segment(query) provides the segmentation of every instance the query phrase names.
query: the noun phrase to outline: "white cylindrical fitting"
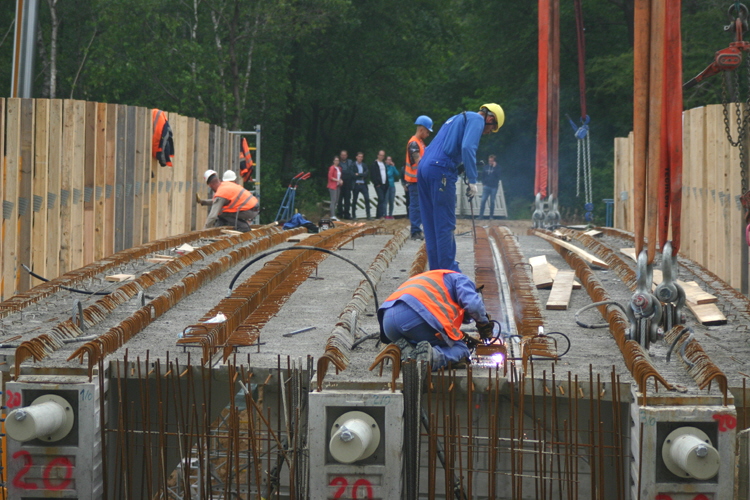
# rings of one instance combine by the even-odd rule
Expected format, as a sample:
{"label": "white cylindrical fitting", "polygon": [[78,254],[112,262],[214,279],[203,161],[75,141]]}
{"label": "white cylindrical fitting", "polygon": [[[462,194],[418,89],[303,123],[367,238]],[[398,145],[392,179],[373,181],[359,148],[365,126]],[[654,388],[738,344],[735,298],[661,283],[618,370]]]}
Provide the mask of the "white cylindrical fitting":
{"label": "white cylindrical fitting", "polygon": [[713,478],[718,472],[720,465],[720,459],[718,451],[712,445],[710,438],[702,431],[696,427],[686,426],[674,430],[665,439],[662,449],[662,457],[665,464],[671,472],[680,477],[707,480]]}
{"label": "white cylindrical fitting", "polygon": [[702,480],[706,480],[715,476],[718,471],[720,463],[718,452],[714,447],[692,434],[687,434],[679,437],[675,440],[670,451],[670,454],[673,460],[678,466],[692,477]]}
{"label": "white cylindrical fitting", "polygon": [[329,444],[329,450],[334,459],[342,463],[353,463],[367,458],[373,454],[380,442],[380,431],[374,419],[364,412],[353,411],[343,415],[336,420],[332,429],[332,434]]}
{"label": "white cylindrical fitting", "polygon": [[31,406],[16,409],[10,412],[6,418],[5,425],[7,435],[13,439],[22,442],[38,439],[49,441],[56,441],[66,436],[71,429],[74,418],[69,404],[62,397],[51,395],[39,397]]}

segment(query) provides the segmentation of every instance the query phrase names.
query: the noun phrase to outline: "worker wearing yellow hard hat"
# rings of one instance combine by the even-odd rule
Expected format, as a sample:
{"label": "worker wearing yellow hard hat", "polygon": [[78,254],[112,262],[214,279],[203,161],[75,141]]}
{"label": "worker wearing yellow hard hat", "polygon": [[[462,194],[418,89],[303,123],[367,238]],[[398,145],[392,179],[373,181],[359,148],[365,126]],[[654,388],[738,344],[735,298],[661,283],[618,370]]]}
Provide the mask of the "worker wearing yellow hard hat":
{"label": "worker wearing yellow hard hat", "polygon": [[469,187],[467,194],[473,197],[477,192],[476,184],[477,180],[476,153],[481,136],[497,132],[504,123],[505,115],[501,106],[495,103],[481,105],[478,112],[466,111],[449,118],[440,129],[430,145],[426,148],[419,164],[417,185],[421,210],[423,230],[430,269],[447,269],[460,272],[459,264],[455,261],[456,247],[454,234],[456,223],[455,211],[456,199],[456,183],[458,179],[458,167],[462,162]]}

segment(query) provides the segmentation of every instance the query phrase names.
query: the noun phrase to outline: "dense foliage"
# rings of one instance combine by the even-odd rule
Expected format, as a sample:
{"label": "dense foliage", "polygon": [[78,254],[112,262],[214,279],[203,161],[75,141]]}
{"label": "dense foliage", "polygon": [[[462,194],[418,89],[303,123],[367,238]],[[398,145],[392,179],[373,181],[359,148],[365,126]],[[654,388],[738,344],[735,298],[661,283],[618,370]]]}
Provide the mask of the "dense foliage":
{"label": "dense foliage", "polygon": [[[39,42],[34,96],[82,99],[162,108],[239,130],[263,125],[264,175],[266,218],[273,216],[287,180],[299,170],[312,170],[315,180],[302,188],[298,196],[309,202],[324,194],[324,176],[331,159],[341,148],[364,151],[368,162],[382,148],[399,164],[416,115],[429,114],[438,125],[453,113],[493,100],[504,106],[508,119],[499,133],[481,141],[479,156],[495,153],[503,169],[506,198],[514,216],[527,218],[533,190],[536,107],[536,63],[537,23],[535,2],[512,0],[303,0],[88,0],[40,0]],[[586,27],[588,104],[591,121],[594,191],[598,222],[603,222],[603,198],[612,198],[613,137],[627,134],[632,124],[632,0],[582,0]],[[563,214],[582,215],[582,201],[575,198],[576,142],[564,116],[579,117],[577,65],[573,0],[561,0],[561,104],[560,189]],[[683,0],[683,47],[685,80],[707,67],[715,51],[728,45],[729,37],[723,29],[730,0]],[[0,96],[9,94],[15,2],[0,2]],[[721,80],[717,77],[685,95],[685,107],[721,102]]]}

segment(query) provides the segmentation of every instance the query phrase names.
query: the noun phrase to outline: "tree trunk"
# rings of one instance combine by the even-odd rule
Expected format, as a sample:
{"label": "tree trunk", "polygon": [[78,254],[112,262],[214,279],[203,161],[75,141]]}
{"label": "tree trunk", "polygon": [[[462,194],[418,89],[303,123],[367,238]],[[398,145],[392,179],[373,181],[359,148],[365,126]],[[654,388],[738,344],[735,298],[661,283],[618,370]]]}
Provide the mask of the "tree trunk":
{"label": "tree trunk", "polygon": [[49,61],[49,98],[52,99],[56,98],[57,63],[57,54],[58,30],[60,22],[57,13],[57,0],[47,0],[50,9],[51,21]]}

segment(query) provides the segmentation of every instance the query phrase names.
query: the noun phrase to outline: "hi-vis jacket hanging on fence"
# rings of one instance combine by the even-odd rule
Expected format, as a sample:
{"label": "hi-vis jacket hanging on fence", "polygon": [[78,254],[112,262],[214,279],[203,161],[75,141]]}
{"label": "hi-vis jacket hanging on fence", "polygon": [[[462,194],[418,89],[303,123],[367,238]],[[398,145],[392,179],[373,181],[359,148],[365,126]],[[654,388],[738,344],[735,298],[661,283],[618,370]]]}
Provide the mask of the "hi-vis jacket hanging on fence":
{"label": "hi-vis jacket hanging on fence", "polygon": [[157,109],[152,109],[152,121],[153,125],[152,146],[152,154],[162,167],[167,166],[172,166],[171,160],[174,155],[174,147],[172,130],[167,120],[165,112]]}
{"label": "hi-vis jacket hanging on fence", "polygon": [[246,138],[242,138],[240,146],[240,151],[239,155],[240,161],[240,174],[244,182],[251,182],[254,164]]}

